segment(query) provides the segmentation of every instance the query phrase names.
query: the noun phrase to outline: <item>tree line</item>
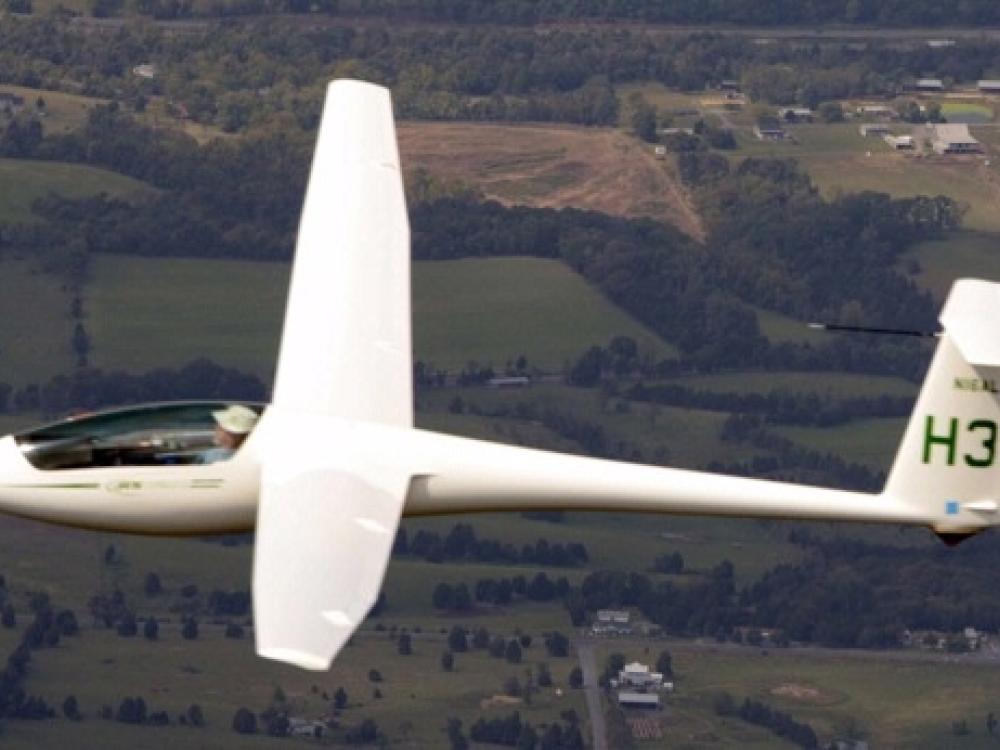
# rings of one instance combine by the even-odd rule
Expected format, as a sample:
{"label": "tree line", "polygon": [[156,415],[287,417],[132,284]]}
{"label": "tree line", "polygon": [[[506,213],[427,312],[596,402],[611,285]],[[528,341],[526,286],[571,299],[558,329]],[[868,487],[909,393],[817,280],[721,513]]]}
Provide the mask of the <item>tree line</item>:
{"label": "tree line", "polygon": [[[532,29],[469,26],[441,29],[395,25],[298,23],[274,18],[214,24],[181,35],[143,23],[125,23],[112,34],[87,34],[60,17],[32,18],[8,18],[0,32],[0,82],[119,99],[135,111],[144,112],[153,97],[164,97],[175,114],[230,131],[266,128],[313,130],[318,122],[322,84],[331,77],[350,76],[380,83],[393,88],[398,114],[406,118],[482,120],[547,120],[605,125],[617,123],[620,112],[614,87],[622,83],[653,80],[679,89],[700,90],[735,78],[757,101],[815,107],[826,101],[864,95],[893,96],[916,77],[930,73],[949,80],[973,81],[990,75],[1000,65],[1000,43],[966,38],[952,47],[930,48],[925,43],[873,38],[852,45],[838,42],[755,44],[753,38],[709,33],[669,34],[638,28],[564,27],[541,34]],[[135,0],[144,13],[170,18],[202,4],[181,0]],[[986,0],[962,5],[977,26],[998,11]],[[155,61],[158,71],[152,79],[133,76],[132,65],[145,59]],[[249,15],[259,13],[259,0],[232,0],[229,6]],[[911,5],[887,0],[893,20],[907,18]],[[114,15],[124,2],[97,0],[103,15]],[[953,24],[959,11],[940,5],[934,7]],[[481,1],[482,7],[509,9],[513,4]],[[790,0],[765,7],[805,7]],[[574,3],[574,14],[590,16],[581,4]],[[849,5],[869,8],[873,3],[844,0]],[[268,10],[280,10],[282,3],[268,2]],[[289,0],[303,8],[318,4]],[[535,7],[529,0],[518,0],[522,7]],[[659,6],[677,10],[682,2]],[[780,16],[783,20],[799,17],[795,12]],[[418,3],[427,10],[440,4]]]}
{"label": "tree line", "polygon": [[391,554],[402,557],[410,556],[422,558],[430,562],[459,561],[492,562],[559,567],[573,567],[585,564],[590,560],[585,545],[579,542],[551,543],[542,537],[533,544],[524,544],[520,550],[512,544],[489,538],[479,538],[471,524],[457,523],[443,538],[438,532],[420,529],[411,536],[405,527],[398,529]]}

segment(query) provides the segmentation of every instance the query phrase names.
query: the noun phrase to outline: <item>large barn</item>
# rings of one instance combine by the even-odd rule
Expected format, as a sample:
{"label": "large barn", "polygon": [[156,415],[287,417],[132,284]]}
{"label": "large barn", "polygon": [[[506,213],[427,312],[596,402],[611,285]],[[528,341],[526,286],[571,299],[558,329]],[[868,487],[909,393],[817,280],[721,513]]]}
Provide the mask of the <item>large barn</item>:
{"label": "large barn", "polygon": [[932,147],[936,154],[978,154],[984,151],[982,144],[970,134],[968,126],[964,124],[939,124],[930,126]]}

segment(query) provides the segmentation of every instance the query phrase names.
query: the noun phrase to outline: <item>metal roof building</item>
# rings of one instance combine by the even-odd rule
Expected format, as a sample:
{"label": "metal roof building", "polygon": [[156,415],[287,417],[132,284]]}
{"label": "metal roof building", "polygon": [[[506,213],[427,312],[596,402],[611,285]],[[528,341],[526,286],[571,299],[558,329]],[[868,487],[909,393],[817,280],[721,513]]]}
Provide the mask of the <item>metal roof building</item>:
{"label": "metal roof building", "polygon": [[938,154],[956,154],[983,153],[984,150],[981,143],[971,135],[966,124],[938,124],[929,126],[933,150]]}

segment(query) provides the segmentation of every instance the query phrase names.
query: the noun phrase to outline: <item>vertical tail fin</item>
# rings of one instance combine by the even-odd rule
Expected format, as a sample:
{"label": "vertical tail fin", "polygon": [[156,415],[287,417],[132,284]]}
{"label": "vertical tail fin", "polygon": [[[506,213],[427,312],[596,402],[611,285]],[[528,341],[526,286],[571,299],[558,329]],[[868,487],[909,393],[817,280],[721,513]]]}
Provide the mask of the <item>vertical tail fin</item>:
{"label": "vertical tail fin", "polygon": [[1000,456],[998,452],[998,426],[1000,422],[1000,334],[989,325],[1000,315],[1000,284],[975,280],[956,280],[940,317],[944,330],[886,485],[885,494],[924,508],[940,535],[957,537],[971,533],[997,522],[1000,496]]}

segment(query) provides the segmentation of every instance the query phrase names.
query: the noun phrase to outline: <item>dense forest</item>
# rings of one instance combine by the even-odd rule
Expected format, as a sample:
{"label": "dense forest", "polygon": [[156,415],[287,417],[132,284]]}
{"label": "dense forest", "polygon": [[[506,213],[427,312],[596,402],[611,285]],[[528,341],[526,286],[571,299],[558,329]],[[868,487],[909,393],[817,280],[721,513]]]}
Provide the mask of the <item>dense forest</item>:
{"label": "dense forest", "polygon": [[[1000,75],[1000,42],[968,39],[954,46],[931,48],[927,44],[875,39],[853,44],[833,41],[760,45],[749,38],[708,33],[670,35],[637,28],[546,31],[503,27],[412,28],[303,25],[279,20],[238,22],[181,35],[146,24],[125,23],[108,34],[88,34],[59,18],[9,18],[0,27],[0,82],[117,99],[143,111],[154,97],[164,96],[175,114],[233,132],[249,128],[313,130],[318,120],[321,85],[333,77],[356,77],[392,86],[397,114],[404,118],[510,121],[545,120],[594,125],[616,124],[619,116],[614,87],[627,82],[653,81],[684,90],[703,90],[727,79],[738,79],[755,100],[777,105],[796,103],[813,107],[824,101],[857,95],[893,96],[918,77],[934,74],[947,80],[968,81]],[[154,62],[158,71],[152,79],[134,76],[131,67],[141,62]]]}
{"label": "dense forest", "polygon": [[[911,2],[900,0],[779,0],[762,4],[753,0],[716,0],[710,3],[694,0],[437,0],[210,0],[93,0],[91,10],[96,17],[133,13],[163,18],[272,14],[279,13],[298,14],[315,13],[353,17],[383,18],[395,21],[422,21],[462,24],[500,24],[525,25],[566,21],[587,21],[600,22],[631,21],[656,24],[736,24],[776,26],[828,24],[902,26],[977,25],[1000,23],[1000,10],[989,0],[966,0],[956,6],[922,0]],[[32,0],[5,0],[8,7],[17,13],[31,13]]]}

